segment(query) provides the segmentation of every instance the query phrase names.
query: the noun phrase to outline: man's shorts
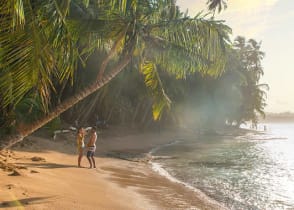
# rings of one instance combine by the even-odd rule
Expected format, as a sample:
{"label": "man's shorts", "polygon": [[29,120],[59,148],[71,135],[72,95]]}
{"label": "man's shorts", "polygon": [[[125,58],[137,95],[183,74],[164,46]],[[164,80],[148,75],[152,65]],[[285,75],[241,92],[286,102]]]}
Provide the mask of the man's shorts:
{"label": "man's shorts", "polygon": [[93,151],[87,151],[87,157],[93,157],[95,152]]}

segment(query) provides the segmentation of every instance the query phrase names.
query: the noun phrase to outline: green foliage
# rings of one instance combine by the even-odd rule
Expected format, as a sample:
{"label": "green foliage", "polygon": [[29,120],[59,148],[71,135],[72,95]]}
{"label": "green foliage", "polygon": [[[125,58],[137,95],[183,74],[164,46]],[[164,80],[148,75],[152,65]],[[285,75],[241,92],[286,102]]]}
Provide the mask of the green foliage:
{"label": "green foliage", "polygon": [[[89,6],[92,12],[96,10],[103,15],[98,17],[93,15],[86,19],[88,23],[86,28],[93,28],[92,23],[96,25],[99,23],[98,31],[103,32],[105,36],[114,38],[121,37],[120,34],[125,33],[122,41],[116,43],[115,50],[117,55],[115,59],[119,59],[120,54],[130,50],[130,46],[135,46],[133,52],[133,68],[140,69],[146,69],[142,72],[145,77],[146,86],[150,89],[153,100],[153,114],[155,120],[159,119],[166,108],[168,108],[170,103],[163,87],[160,82],[160,74],[153,72],[164,71],[178,78],[183,78],[196,72],[200,72],[204,75],[208,75],[219,76],[224,70],[226,61],[225,56],[226,48],[230,42],[228,36],[231,30],[223,22],[205,18],[205,15],[199,14],[193,18],[183,15],[173,1],[106,1],[109,3],[103,2],[104,7],[97,8]],[[111,8],[112,13],[108,12],[108,8]],[[150,65],[145,65],[147,60]],[[104,23],[108,24],[106,29]],[[106,72],[111,71],[109,67]]]}
{"label": "green foliage", "polygon": [[32,5],[32,1],[12,0],[14,1],[3,1],[0,6],[0,20],[1,24],[0,33],[0,49],[1,53],[0,66],[0,93],[3,106],[17,105],[29,92],[33,91],[37,93],[40,97],[44,111],[49,111],[48,107],[50,100],[51,93],[54,89],[52,82],[53,79],[62,81],[72,76],[72,69],[75,69],[77,58],[77,49],[76,40],[69,31],[69,27],[65,19],[68,13],[69,5],[69,1],[63,1],[59,3],[56,1],[35,1]]}
{"label": "green foliage", "polygon": [[156,120],[160,119],[162,113],[165,108],[170,108],[171,101],[170,100],[164,91],[162,83],[156,68],[155,64],[151,62],[146,61],[140,65],[142,74],[143,73],[146,86],[150,89],[151,96],[153,100],[153,116],[154,120]]}
{"label": "green foliage", "polygon": [[16,105],[15,112],[16,116],[15,116],[18,123],[31,123],[35,121],[41,117],[44,113],[44,112],[42,108],[42,103],[40,98],[36,95],[28,95],[28,96],[24,98]]}
{"label": "green foliage", "polygon": [[49,132],[53,134],[54,131],[62,129],[61,128],[61,119],[58,117],[54,119],[50,122],[44,126],[45,128],[49,130]]}
{"label": "green foliage", "polygon": [[[259,84],[260,77],[263,75],[263,69],[261,65],[261,61],[264,56],[264,52],[260,51],[260,43],[257,43],[255,40],[251,39],[247,41],[244,37],[237,37],[231,50],[227,52],[228,60],[225,73],[215,80],[216,79],[205,79],[198,81],[197,89],[201,92],[203,92],[201,98],[199,98],[199,93],[191,92],[188,88],[186,101],[189,101],[191,97],[197,97],[199,102],[195,104],[195,109],[198,109],[198,116],[202,116],[202,118],[206,118],[207,125],[214,126],[218,126],[226,124],[239,126],[242,122],[250,121],[255,124],[257,123],[260,116],[264,116],[264,109],[266,105],[266,92],[268,89],[268,84]],[[194,86],[193,81],[190,85]]]}
{"label": "green foliage", "polygon": [[[191,99],[197,110],[214,110],[210,115],[216,114],[222,121],[226,119],[238,121],[255,118],[255,112],[263,113],[264,101],[264,93],[258,82],[263,73],[260,62],[263,56],[259,49],[260,44],[252,40],[246,42],[242,40],[233,46],[229,40],[230,28],[223,23],[200,13],[191,18],[180,11],[174,0],[104,0],[100,1],[90,0],[68,0],[64,1],[48,0],[41,1],[5,0],[0,6],[0,107],[3,112],[2,119],[11,118],[9,125],[13,126],[19,123],[31,123],[48,113],[63,102],[65,98],[78,92],[92,82],[99,82],[100,76],[111,75],[113,68],[128,55],[132,55],[129,70],[90,98],[92,102],[86,101],[72,109],[85,121],[97,111],[108,119],[115,115],[122,120],[133,114],[130,118],[150,121],[148,113],[153,110],[153,120],[158,120],[162,117],[169,118],[173,113],[164,110],[176,110],[181,101]],[[222,8],[224,1],[208,1],[210,9]],[[88,61],[94,56],[94,69]],[[60,123],[54,122],[49,126],[55,128]],[[141,74],[135,74],[133,70],[140,70]],[[210,108],[205,107],[208,101]],[[241,47],[243,41],[245,45]]]}
{"label": "green foliage", "polygon": [[[258,82],[254,66],[251,61],[244,59],[248,57],[252,58],[252,51],[251,47],[240,50],[240,47],[231,47],[227,52],[227,60],[225,70],[223,74],[217,77],[197,72],[193,74],[188,74],[185,79],[175,77],[167,71],[162,70],[151,61],[141,61],[140,75],[135,66],[131,66],[111,83],[107,86],[91,97],[75,107],[73,113],[77,114],[73,119],[93,120],[93,115],[98,114],[100,119],[104,119],[112,123],[124,123],[133,124],[137,126],[147,127],[153,125],[151,112],[152,110],[154,120],[158,115],[161,124],[173,124],[198,127],[205,129],[215,128],[226,125],[233,125],[237,126],[245,121],[257,122],[258,118],[264,111],[267,86]],[[160,110],[162,107],[168,107],[168,112]],[[246,40],[243,44],[247,45]],[[145,80],[145,86],[142,84]],[[96,66],[92,62],[91,65]]]}

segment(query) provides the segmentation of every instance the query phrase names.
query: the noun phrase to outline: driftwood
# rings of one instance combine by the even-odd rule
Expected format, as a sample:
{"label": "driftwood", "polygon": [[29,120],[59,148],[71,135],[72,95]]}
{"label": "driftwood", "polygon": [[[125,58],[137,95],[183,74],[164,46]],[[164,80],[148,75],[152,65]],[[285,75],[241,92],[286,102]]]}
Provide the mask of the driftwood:
{"label": "driftwood", "polygon": [[[72,132],[74,132],[72,131],[77,132],[77,128],[76,128],[72,126],[70,126],[69,129],[57,130],[54,131],[53,140],[56,140],[57,134],[66,133]],[[90,130],[92,127],[86,127],[85,130],[86,131]]]}

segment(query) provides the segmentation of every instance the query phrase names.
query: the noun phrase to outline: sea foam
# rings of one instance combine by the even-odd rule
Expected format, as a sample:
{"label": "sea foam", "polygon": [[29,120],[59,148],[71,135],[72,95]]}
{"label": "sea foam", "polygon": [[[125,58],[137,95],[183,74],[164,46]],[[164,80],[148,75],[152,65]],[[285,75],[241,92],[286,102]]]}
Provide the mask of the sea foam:
{"label": "sea foam", "polygon": [[[180,142],[180,140],[176,140],[164,145],[159,146],[152,149],[149,153],[150,156],[152,157],[150,161],[149,162],[153,171],[166,178],[172,182],[177,183],[192,191],[197,194],[197,196],[206,202],[216,206],[221,209],[226,209],[226,207],[221,203],[211,198],[205,194],[205,193],[189,184],[180,180],[173,176],[166,170],[163,167],[160,163],[152,161],[152,160],[157,159],[163,159],[161,158],[156,158],[162,156],[154,156],[153,154],[160,149],[164,147],[170,146],[176,144]],[[166,158],[168,158],[169,157],[163,156]],[[169,158],[174,158],[172,157],[171,157]]]}

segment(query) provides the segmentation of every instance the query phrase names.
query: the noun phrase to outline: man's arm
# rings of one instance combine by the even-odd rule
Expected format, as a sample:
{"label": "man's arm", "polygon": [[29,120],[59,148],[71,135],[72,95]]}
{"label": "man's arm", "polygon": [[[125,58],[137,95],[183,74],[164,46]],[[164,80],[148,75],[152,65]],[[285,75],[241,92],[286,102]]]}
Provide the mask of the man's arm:
{"label": "man's arm", "polygon": [[94,146],[97,140],[97,133],[95,132],[92,137],[93,137],[93,144]]}

